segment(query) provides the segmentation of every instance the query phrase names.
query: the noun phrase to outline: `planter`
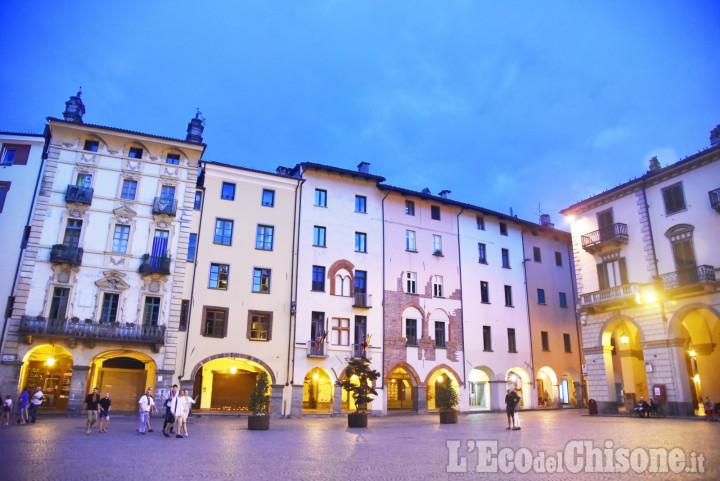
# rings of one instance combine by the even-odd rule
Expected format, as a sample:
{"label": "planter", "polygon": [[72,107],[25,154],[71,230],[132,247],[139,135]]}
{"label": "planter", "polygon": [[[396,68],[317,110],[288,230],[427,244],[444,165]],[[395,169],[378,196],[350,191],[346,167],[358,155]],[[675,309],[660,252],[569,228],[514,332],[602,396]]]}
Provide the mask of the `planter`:
{"label": "planter", "polygon": [[268,430],[270,423],[270,415],[248,415],[248,430]]}
{"label": "planter", "polygon": [[453,409],[453,410],[444,411],[440,411],[440,424],[458,424],[458,411]]}
{"label": "planter", "polygon": [[368,416],[367,412],[357,412],[353,413],[348,413],[348,427],[353,428],[366,428],[368,424]]}

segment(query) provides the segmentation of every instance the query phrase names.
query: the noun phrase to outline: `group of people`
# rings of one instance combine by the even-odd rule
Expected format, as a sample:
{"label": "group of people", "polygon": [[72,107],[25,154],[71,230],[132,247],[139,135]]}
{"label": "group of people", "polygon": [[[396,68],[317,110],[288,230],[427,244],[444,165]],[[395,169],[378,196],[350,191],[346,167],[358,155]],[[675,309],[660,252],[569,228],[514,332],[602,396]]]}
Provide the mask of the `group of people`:
{"label": "group of people", "polygon": [[641,395],[640,400],[634,409],[635,414],[639,417],[650,417],[651,413],[656,412],[657,410],[657,405],[652,397],[649,404]]}
{"label": "group of people", "polygon": [[[196,402],[199,396],[194,398],[190,398],[188,390],[178,391],[178,387],[175,383],[164,403],[166,409],[164,418],[163,431],[164,436],[169,437],[174,432],[176,438],[188,437],[187,420],[190,413],[191,406]],[[154,432],[150,427],[150,416],[151,412],[158,413],[158,411],[152,395],[152,388],[148,388],[146,392],[138,401],[139,411],[139,422],[137,431],[139,435],[144,435],[148,432]]]}
{"label": "group of people", "polygon": [[[17,399],[17,412],[16,424],[24,424],[35,423],[37,419],[37,412],[44,399],[41,387],[37,387],[32,397],[29,392],[28,387],[24,387]],[[12,396],[8,394],[2,402],[2,414],[0,418],[0,424],[9,425],[10,417],[13,410],[13,403]],[[0,399],[2,399],[1,394]]]}
{"label": "group of people", "polygon": [[712,402],[710,396],[707,396],[704,404],[704,408],[706,416],[709,422],[716,421],[720,420],[717,416],[718,416],[718,404]]}
{"label": "group of people", "polygon": [[506,398],[505,398],[507,418],[508,422],[508,426],[505,430],[520,430],[521,428],[519,418],[517,411],[521,398],[513,388],[508,388]]}
{"label": "group of people", "polygon": [[84,403],[83,410],[87,412],[86,435],[90,435],[92,426],[99,420],[99,433],[107,433],[107,429],[110,417],[109,415],[111,406],[110,392],[106,392],[103,398],[101,399],[96,386],[86,398]]}

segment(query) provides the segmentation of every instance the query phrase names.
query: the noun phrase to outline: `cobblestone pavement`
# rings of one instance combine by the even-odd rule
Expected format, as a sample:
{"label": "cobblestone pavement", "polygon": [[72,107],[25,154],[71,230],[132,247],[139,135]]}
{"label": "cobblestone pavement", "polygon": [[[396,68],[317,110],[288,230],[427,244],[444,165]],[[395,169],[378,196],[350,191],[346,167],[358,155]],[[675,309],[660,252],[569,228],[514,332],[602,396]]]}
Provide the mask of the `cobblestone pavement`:
{"label": "cobblestone pavement", "polygon": [[[264,480],[299,479],[323,480],[364,479],[370,480],[483,478],[488,479],[659,479],[720,480],[720,424],[693,420],[585,416],[580,409],[538,412],[522,412],[522,431],[506,431],[505,415],[497,413],[461,415],[458,425],[439,425],[437,415],[370,418],[368,429],[348,429],[345,418],[272,419],[270,431],[247,431],[247,418],[206,416],[190,419],[190,437],[182,439],[165,438],[160,431],[161,419],[154,419],[155,432],[142,437],[136,433],[136,418],[129,415],[112,416],[108,434],[98,434],[96,425],[91,435],[85,435],[84,418],[43,417],[34,425],[0,426],[0,480],[125,480],[156,479],[161,476],[176,479],[241,479]],[[631,467],[627,473],[572,473],[567,470],[557,473],[518,472],[479,474],[475,472],[478,460],[476,444],[468,441],[497,442],[499,448],[528,448],[533,456],[542,451],[551,457],[564,450],[570,440],[589,440],[602,450],[609,439],[613,448],[681,448],[690,463],[691,451],[704,455],[704,473],[636,473]],[[463,473],[447,473],[448,468],[463,471],[462,459],[466,460]],[[450,462],[452,450],[458,455]]]}

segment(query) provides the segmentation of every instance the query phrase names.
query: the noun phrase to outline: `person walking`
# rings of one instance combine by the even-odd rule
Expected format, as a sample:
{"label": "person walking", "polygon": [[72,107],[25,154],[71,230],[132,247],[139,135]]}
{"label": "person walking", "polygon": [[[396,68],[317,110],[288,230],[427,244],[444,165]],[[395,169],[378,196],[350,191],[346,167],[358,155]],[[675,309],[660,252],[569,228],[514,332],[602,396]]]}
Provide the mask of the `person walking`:
{"label": "person walking", "polygon": [[111,401],[109,392],[106,392],[104,397],[99,401],[100,408],[99,433],[107,433],[107,429],[109,422],[109,413],[111,406]]}
{"label": "person walking", "polygon": [[519,397],[513,388],[507,388],[507,394],[505,399],[506,407],[506,411],[508,422],[508,426],[505,430],[516,430],[521,428],[515,426],[515,410]]}
{"label": "person walking", "polygon": [[21,393],[18,398],[18,415],[17,424],[26,424],[28,420],[29,395],[27,387],[24,387]]}
{"label": "person walking", "polygon": [[99,409],[99,405],[100,397],[96,386],[89,395],[85,398],[84,408],[87,412],[86,435],[90,435],[92,426],[96,423],[98,419]]}
{"label": "person walking", "polygon": [[30,422],[35,424],[37,417],[37,411],[39,407],[42,403],[44,397],[42,391],[42,387],[38,386],[30,401],[29,411],[30,417]]}
{"label": "person walking", "polygon": [[169,432],[172,432],[174,426],[176,434],[175,438],[181,438],[183,437],[180,431],[182,424],[182,417],[185,407],[185,398],[177,393],[170,402],[169,408],[171,409],[167,419],[168,423],[164,431],[164,436],[169,437]]}
{"label": "person walking", "polygon": [[12,410],[12,406],[13,402],[11,397],[8,393],[3,403],[2,411],[2,415],[0,418],[0,424],[2,424],[2,421],[5,420],[5,426],[9,425],[9,421]]}
{"label": "person walking", "polygon": [[[188,389],[183,391],[184,403],[184,409],[182,415],[182,427],[185,433],[183,436],[188,437],[189,434],[187,428],[187,419],[189,415],[192,405],[199,399],[199,394],[193,399],[189,397],[189,393]],[[179,429],[177,433],[180,433]]]}
{"label": "person walking", "polygon": [[171,410],[170,405],[173,399],[177,396],[178,392],[178,385],[173,383],[171,391],[165,401],[164,404],[166,408],[165,417],[163,427],[163,433],[167,432],[167,427],[170,423],[170,432],[172,433],[173,429],[173,425],[174,421],[169,423],[170,414]]}
{"label": "person walking", "polygon": [[152,389],[153,388],[149,387],[144,395],[140,398],[138,402],[139,408],[139,422],[137,430],[138,434],[145,435],[147,429],[148,423],[148,417],[151,409],[153,409],[155,405],[152,395]]}

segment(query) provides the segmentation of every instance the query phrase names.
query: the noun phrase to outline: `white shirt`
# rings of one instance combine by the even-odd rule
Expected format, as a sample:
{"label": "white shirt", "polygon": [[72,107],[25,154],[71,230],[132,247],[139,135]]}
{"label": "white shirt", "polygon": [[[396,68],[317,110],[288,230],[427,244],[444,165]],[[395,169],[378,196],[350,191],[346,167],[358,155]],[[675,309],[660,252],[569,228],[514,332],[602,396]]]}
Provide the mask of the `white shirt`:
{"label": "white shirt", "polygon": [[177,416],[181,416],[185,409],[186,402],[184,396],[175,396],[170,402],[170,410],[173,415]]}
{"label": "white shirt", "polygon": [[152,398],[146,395],[143,395],[138,402],[140,409],[141,412],[148,412],[155,404]]}
{"label": "white shirt", "polygon": [[184,413],[189,415],[190,407],[194,404],[195,400],[194,400],[188,396],[183,396],[185,403]]}
{"label": "white shirt", "polygon": [[41,391],[36,391],[33,396],[31,402],[33,405],[37,405],[38,406],[42,404],[42,401],[43,395]]}

